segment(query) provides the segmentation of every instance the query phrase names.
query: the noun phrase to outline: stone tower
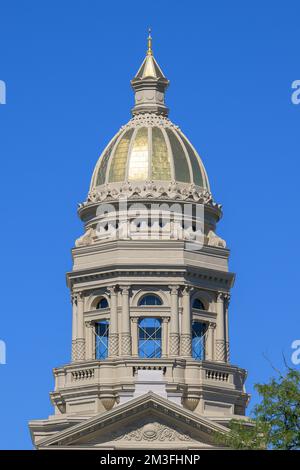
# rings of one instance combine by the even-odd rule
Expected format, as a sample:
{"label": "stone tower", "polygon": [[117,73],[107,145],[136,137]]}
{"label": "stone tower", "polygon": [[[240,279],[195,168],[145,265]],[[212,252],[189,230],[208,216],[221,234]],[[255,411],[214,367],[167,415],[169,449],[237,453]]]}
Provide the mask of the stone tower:
{"label": "stone tower", "polygon": [[216,233],[216,226],[222,215],[221,206],[213,200],[205,168],[196,150],[180,129],[169,120],[165,99],[165,91],[169,84],[153,55],[152,40],[149,34],[147,54],[131,84],[136,96],[131,118],[110,141],[97,162],[86,201],[80,205],[78,212],[84,226],[84,234],[77,240],[73,249],[73,270],[66,275],[72,302],[72,357],[70,363],[54,369],[55,386],[50,395],[56,413],[45,420],[33,420],[29,424],[34,444],[37,448],[81,448],[102,447],[106,449],[165,448],[187,449],[216,447],[214,431],[226,433],[229,420],[244,416],[248,397],[244,388],[246,371],[230,363],[229,350],[228,308],[234,276],[228,269],[229,252],[224,241]]}

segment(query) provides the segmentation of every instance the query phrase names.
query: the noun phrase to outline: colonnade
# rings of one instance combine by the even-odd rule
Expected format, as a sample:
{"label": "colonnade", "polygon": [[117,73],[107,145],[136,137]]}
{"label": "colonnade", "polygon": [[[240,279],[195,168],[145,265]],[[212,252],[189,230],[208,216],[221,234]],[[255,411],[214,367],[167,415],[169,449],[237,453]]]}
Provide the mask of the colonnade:
{"label": "colonnade", "polygon": [[[192,357],[192,318],[191,295],[192,290],[191,286],[169,285],[170,309],[168,314],[160,315],[162,332],[161,330],[162,346],[161,357],[168,357],[172,358],[179,357],[188,359]],[[138,357],[139,318],[144,315],[130,315],[130,301],[131,287],[126,284],[106,288],[110,301],[108,353],[108,358],[120,357]],[[228,310],[229,295],[225,293],[218,293],[216,300],[216,321],[206,321],[205,346],[205,360],[224,362],[229,362]],[[83,291],[72,295],[73,314],[72,323],[72,361],[82,361],[94,358],[94,322],[84,320],[84,303],[85,299]],[[120,294],[121,300],[117,299]]]}

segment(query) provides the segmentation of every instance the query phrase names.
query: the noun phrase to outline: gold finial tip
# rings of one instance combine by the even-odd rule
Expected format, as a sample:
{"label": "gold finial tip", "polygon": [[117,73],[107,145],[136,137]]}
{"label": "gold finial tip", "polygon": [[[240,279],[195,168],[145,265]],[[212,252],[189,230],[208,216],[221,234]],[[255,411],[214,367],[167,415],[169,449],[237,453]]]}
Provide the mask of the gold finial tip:
{"label": "gold finial tip", "polygon": [[148,31],[148,48],[147,53],[148,55],[152,55],[152,42],[151,29],[149,26]]}

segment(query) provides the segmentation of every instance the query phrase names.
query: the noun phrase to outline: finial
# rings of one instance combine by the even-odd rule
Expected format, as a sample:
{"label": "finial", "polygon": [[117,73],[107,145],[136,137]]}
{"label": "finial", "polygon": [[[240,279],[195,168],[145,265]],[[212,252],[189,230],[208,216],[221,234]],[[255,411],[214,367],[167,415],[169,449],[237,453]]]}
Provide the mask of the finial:
{"label": "finial", "polygon": [[151,29],[149,26],[148,31],[148,46],[147,55],[153,55],[152,48],[152,42]]}

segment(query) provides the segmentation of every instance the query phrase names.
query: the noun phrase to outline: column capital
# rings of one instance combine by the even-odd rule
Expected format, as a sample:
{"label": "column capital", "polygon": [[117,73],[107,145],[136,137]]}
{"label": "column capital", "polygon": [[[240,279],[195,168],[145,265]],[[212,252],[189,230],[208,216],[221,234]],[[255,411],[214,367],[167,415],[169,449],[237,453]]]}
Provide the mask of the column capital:
{"label": "column capital", "polygon": [[223,303],[227,294],[223,292],[218,292],[217,295],[217,302]]}
{"label": "column capital", "polygon": [[171,295],[178,295],[178,291],[180,287],[179,285],[170,285],[167,287],[169,287]]}
{"label": "column capital", "polygon": [[71,301],[73,305],[74,303],[78,305],[79,302],[84,302],[84,298],[85,296],[83,291],[78,291],[80,292],[72,292],[71,295]]}
{"label": "column capital", "polygon": [[82,291],[80,291],[74,294],[77,296],[77,302],[80,302],[78,301],[83,302],[84,300],[84,292]]}
{"label": "column capital", "polygon": [[230,293],[224,292],[218,292],[217,295],[217,301],[220,302],[227,302],[227,304],[229,304],[231,296]]}
{"label": "column capital", "polygon": [[95,327],[94,326],[94,322],[90,320],[89,320],[85,321],[85,323],[86,327],[91,328]]}
{"label": "column capital", "polygon": [[215,329],[216,327],[216,323],[214,322],[209,322],[208,324],[208,328],[211,329]]}
{"label": "column capital", "polygon": [[118,287],[119,286],[115,285],[113,286],[108,286],[106,289],[107,293],[109,296],[116,295],[117,295]]}
{"label": "column capital", "polygon": [[120,288],[122,292],[122,296],[124,294],[129,294],[129,293],[131,286],[129,285],[120,285],[119,288]]}
{"label": "column capital", "polygon": [[169,317],[163,317],[162,320],[163,323],[168,323],[170,319]]}
{"label": "column capital", "polygon": [[195,289],[191,286],[187,285],[188,286],[182,286],[182,294],[183,296],[187,295],[191,295],[189,294]]}
{"label": "column capital", "polygon": [[133,323],[138,323],[139,319],[139,317],[131,317],[132,324]]}

